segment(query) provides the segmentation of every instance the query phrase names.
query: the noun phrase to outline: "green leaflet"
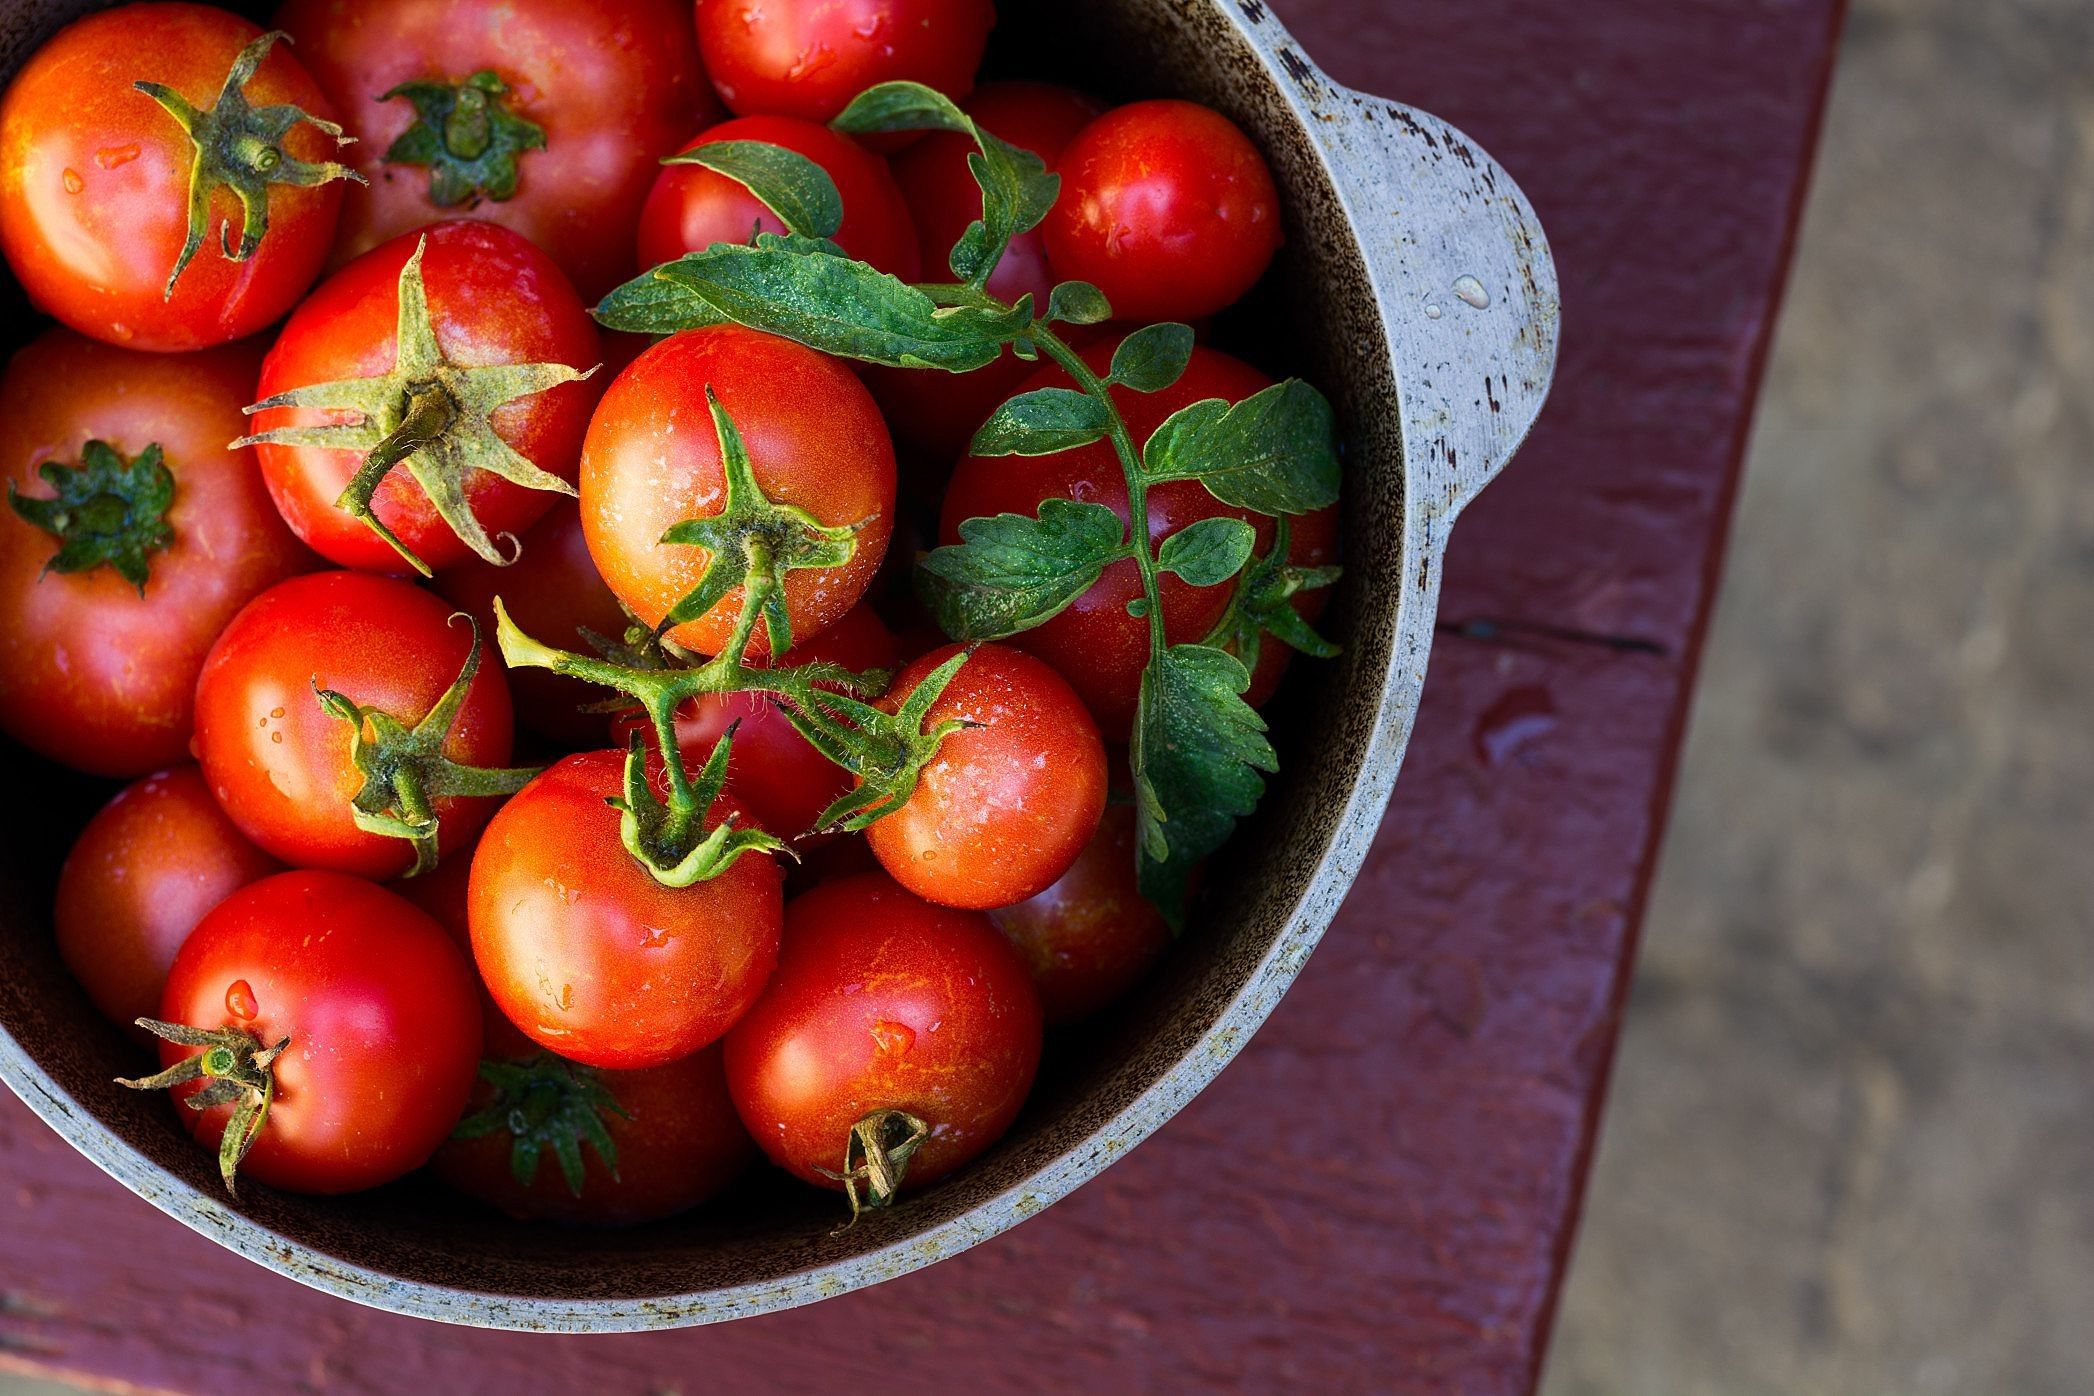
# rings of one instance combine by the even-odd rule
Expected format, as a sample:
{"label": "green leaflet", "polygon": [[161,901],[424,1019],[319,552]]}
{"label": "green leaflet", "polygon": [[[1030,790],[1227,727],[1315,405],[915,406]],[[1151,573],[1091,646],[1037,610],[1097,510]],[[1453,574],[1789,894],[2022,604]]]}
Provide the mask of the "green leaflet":
{"label": "green leaflet", "polygon": [[1331,408],[1321,393],[1302,380],[1291,379],[1265,389],[1232,406],[1217,398],[1196,402],[1172,415],[1152,434],[1144,448],[1142,469],[1151,482],[1197,478],[1222,502],[1270,515],[1308,512],[1336,502],[1340,473]]}
{"label": "green leaflet", "polygon": [[940,547],[924,557],[918,565],[918,589],[948,635],[960,640],[995,639],[1037,626],[1062,610],[1094,583],[1105,566],[1128,555],[1125,524],[1108,506],[1056,498],[1043,501],[1036,518],[1010,513],[966,520],[959,526],[963,544]]}
{"label": "green leaflet", "polygon": [[826,170],[800,153],[765,141],[718,141],[700,145],[663,160],[666,165],[691,164],[710,169],[738,182],[776,215],[791,233],[808,238],[833,239],[842,224],[843,208],[840,194]]}
{"label": "green leaflet", "polygon": [[1138,392],[1153,393],[1169,387],[1181,377],[1190,360],[1194,345],[1194,332],[1190,326],[1174,323],[1151,324],[1128,335],[1115,350],[1110,369],[1110,381]]}
{"label": "green leaflet", "polygon": [[1235,577],[1249,560],[1257,537],[1252,525],[1234,517],[1215,517],[1198,520],[1164,539],[1156,560],[1160,570],[1178,575],[1190,585],[1200,587],[1214,586]]}
{"label": "green leaflet", "polygon": [[1269,634],[1295,650],[1319,658],[1334,658],[1342,649],[1320,636],[1294,608],[1293,599],[1299,592],[1331,586],[1342,576],[1337,566],[1305,567],[1288,562],[1291,521],[1282,515],[1271,548],[1243,572],[1225,615],[1202,642],[1236,655],[1248,669],[1256,670],[1263,638]]}
{"label": "green leaflet", "polygon": [[1109,413],[1101,401],[1077,390],[1048,387],[1015,396],[1000,405],[974,436],[970,450],[982,456],[1018,455],[1025,456],[1045,455],[1085,445],[1104,438],[1109,428]]}
{"label": "green leaflet", "polygon": [[1097,287],[1087,282],[1069,281],[1055,286],[1050,295],[1047,317],[1050,321],[1059,321],[1081,325],[1100,323],[1110,319],[1112,312],[1108,300]]}

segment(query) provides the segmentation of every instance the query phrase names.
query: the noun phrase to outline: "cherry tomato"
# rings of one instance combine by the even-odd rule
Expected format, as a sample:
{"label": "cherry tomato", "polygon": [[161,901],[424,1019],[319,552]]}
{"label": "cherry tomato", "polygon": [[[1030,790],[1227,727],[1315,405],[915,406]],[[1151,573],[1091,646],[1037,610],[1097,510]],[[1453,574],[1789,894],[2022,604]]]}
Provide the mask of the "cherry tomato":
{"label": "cherry tomato", "polygon": [[[405,235],[366,253],[328,279],[293,313],[263,365],[257,399],[340,380],[378,380],[396,370],[403,270],[417,254],[436,351],[462,370],[551,362],[585,373],[599,362],[600,344],[588,311],[557,266],[522,237],[496,224],[454,219]],[[365,460],[366,450],[264,442],[256,448],[272,496],[297,535],[333,562],[366,570],[405,572],[409,565],[371,526],[335,503]],[[590,413],[600,390],[594,382],[568,382],[506,400],[487,419],[500,440],[532,464],[571,483]],[[404,461],[384,477],[371,504],[378,517],[426,565],[439,568],[472,560],[474,552],[437,510]],[[520,533],[548,511],[559,494],[516,484],[481,467],[466,471],[461,485],[467,507],[491,535]],[[357,413],[325,408],[284,406],[255,413],[253,432],[357,422]],[[443,429],[451,441],[471,444],[473,415],[468,409]],[[403,415],[419,379],[402,379],[387,410]],[[467,460],[494,461],[501,451],[482,445]]]}
{"label": "cherry tomato", "polygon": [[[852,786],[849,774],[810,745],[770,697],[754,693],[704,695],[685,704],[676,717],[677,742],[689,767],[699,767],[730,728],[734,732],[729,758],[730,781],[740,801],[764,828],[785,837],[811,830],[817,818]],[[894,637],[867,606],[859,605],[830,629],[791,649],[783,661],[788,667],[817,662],[838,664],[855,672],[895,668],[899,658]],[[645,714],[636,710],[617,714],[611,727],[614,744],[624,747],[632,732],[653,730]]]}
{"label": "cherry tomato", "polygon": [[[1336,505],[1289,519],[1289,561],[1298,568],[1322,567],[1335,564],[1338,556],[1338,519]],[[1254,708],[1262,708],[1274,695],[1296,651],[1269,633],[1260,637],[1257,659],[1251,670],[1251,682],[1243,698]],[[1328,586],[1297,591],[1290,603],[1303,620],[1313,625],[1327,607],[1332,593]],[[1258,550],[1262,555],[1271,545],[1272,522],[1261,520]]]}
{"label": "cherry tomato", "polygon": [[464,213],[508,227],[544,249],[592,301],[634,272],[628,236],[663,156],[719,113],[698,61],[687,13],[673,0],[366,0],[287,0],[277,16],[324,89],[338,100],[356,144],[348,152],[371,183],[352,192],[344,207],[337,255],[342,261],[449,213]]}
{"label": "cherry tomato", "polygon": [[779,3],[775,0],[696,0],[697,35],[704,63],[722,100],[737,114],[776,114],[827,123],[866,87],[896,79],[920,82],[958,100],[971,90],[996,13],[990,0],[827,0],[823,3]]}
{"label": "cherry tomato", "polygon": [[[516,563],[502,568],[475,560],[440,573],[436,584],[443,595],[475,618],[491,645],[494,634],[493,600],[499,596],[515,623],[532,637],[565,649],[593,652],[580,633],[585,628],[609,639],[620,640],[630,620],[603,582],[590,558],[576,505],[564,500],[521,537],[521,554]],[[507,674],[518,721],[543,737],[568,747],[592,747],[602,743],[604,713],[582,710],[606,697],[605,691],[542,669],[516,668]]]}
{"label": "cherry tomato", "polygon": [[[948,466],[966,447],[974,431],[1037,365],[1007,354],[986,367],[958,376],[938,370],[868,369],[866,377],[898,438],[933,457],[940,467]],[[958,133],[936,131],[893,158],[894,176],[906,200],[918,233],[924,276],[933,281],[951,280],[949,255],[969,224],[982,216],[982,192],[966,163],[975,143]],[[1041,82],[1010,81],[983,84],[963,106],[983,127],[1004,140],[1041,156],[1051,168],[1067,141],[1097,114],[1101,104],[1081,92]],[[1048,263],[1043,234],[1037,227],[1014,238],[988,282],[989,293],[1010,301],[1030,292],[1040,308],[1059,279]]]}
{"label": "cherry tomato", "polygon": [[[247,224],[232,186],[219,184],[208,193],[207,218],[192,224],[189,191],[198,146],[168,107],[133,83],[158,83],[201,112],[214,107],[241,51],[263,35],[255,24],[218,8],[194,4],[134,4],[87,16],[59,32],[30,58],[0,101],[0,249],[36,306],[87,335],[142,350],[177,351],[219,344],[254,333],[283,315],[319,274],[337,222],[345,186],[339,179],[307,186],[268,181],[300,162],[315,165],[336,159],[338,143],[316,124],[297,123],[277,142],[251,135],[256,164],[241,169],[262,195],[268,229],[244,260],[233,261],[221,247],[221,226],[235,243]],[[251,108],[289,104],[324,122],[335,113],[288,45],[275,43],[240,91]],[[191,259],[176,273],[193,230],[203,233]]]}
{"label": "cherry tomato", "polygon": [[[688,150],[723,141],[763,142],[792,150],[822,167],[836,184],[844,215],[834,240],[849,255],[909,282],[919,279],[916,231],[908,208],[884,161],[850,139],[814,122],[775,116],[748,116],[715,125],[683,148]],[[639,218],[638,264],[648,268],[721,242],[748,243],[756,231],[783,233],[786,226],[741,183],[701,165],[665,165],[657,176]]]}
{"label": "cherry tomato", "polygon": [[[238,609],[263,589],[316,563],[276,515],[250,453],[226,446],[245,429],[240,409],[252,386],[257,357],[243,346],[172,357],[121,350],[54,329],[18,351],[0,381],[0,474],[19,499],[13,509],[0,504],[0,729],[44,754],[96,774],[131,778],[183,759],[190,739],[197,676],[214,638]],[[135,545],[144,571],[143,595],[112,559],[76,572],[54,570],[53,562],[69,539],[91,550],[98,536],[116,553]],[[49,509],[55,486],[38,471],[56,471],[74,497],[62,537],[21,515]],[[156,452],[172,482],[171,503],[155,502],[149,456]],[[115,464],[121,477],[82,467],[93,456]],[[89,442],[107,443],[113,458],[88,449]]]}
{"label": "cherry tomato", "polygon": [[174,956],[202,917],[237,889],[280,869],[280,865],[248,841],[218,807],[196,766],[184,765],[153,774],[125,788],[89,822],[76,841],[59,875],[54,920],[58,952],[104,1016],[129,1029],[137,1018],[155,1015]]}
{"label": "cherry tomato", "polygon": [[[646,624],[655,625],[701,580],[711,555],[702,547],[659,544],[663,533],[679,521],[718,514],[724,503],[724,478],[716,432],[704,394],[710,386],[744,439],[757,485],[772,502],[799,508],[825,526],[856,526],[855,551],[840,567],[793,569],[784,582],[794,643],[811,638],[849,612],[878,572],[893,526],[895,467],[891,442],[875,403],[848,367],[795,343],[733,325],[677,333],[648,350],[611,384],[590,424],[581,465],[581,513],[591,555],[610,589]],[[725,647],[742,606],[743,590],[737,586],[704,615],[671,629],[671,640],[707,655]],[[769,648],[761,626],[749,654],[761,657]]]}
{"label": "cherry tomato", "polygon": [[565,757],[511,799],[489,824],[473,859],[468,902],[475,959],[495,1003],[529,1038],[565,1057],[597,1067],[635,1069],[672,1062],[716,1040],[755,1001],[777,958],[783,874],[769,855],[746,852],[720,875],[684,888],[664,887],[620,842],[620,812],[604,802],[622,793],[623,752],[601,751]]}
{"label": "cherry tomato", "polygon": [[826,883],[789,904],[779,969],[755,1007],[729,1032],[724,1044],[728,1087],[745,1127],[774,1162],[816,1187],[839,1189],[854,1125],[886,1111],[901,1111],[925,1124],[929,1133],[906,1165],[910,1187],[931,1183],[977,1156],[1007,1131],[1031,1087],[1042,1049],[1042,1019],[1038,999],[1017,955],[984,914],[935,906],[910,894],[885,875],[873,873]]}
{"label": "cherry tomato", "polygon": [[[263,1049],[290,1040],[270,1067],[276,1086],[259,1134],[239,1169],[241,1177],[300,1192],[334,1194],[369,1188],[400,1176],[426,1161],[457,1123],[475,1079],[483,1029],[473,976],[463,957],[430,918],[397,896],[362,880],[332,872],[294,871],[263,879],[236,892],[203,919],[175,959],[158,1015],[163,1021],[208,1030],[238,1028]],[[178,1110],[197,1139],[217,1148],[234,1107]],[[161,1061],[170,1067],[199,1049],[162,1042]],[[176,1101],[186,1101],[203,1083],[175,1086]]]}
{"label": "cherry tomato", "polygon": [[1104,292],[1117,318],[1137,321],[1188,320],[1211,314],[1235,302],[1259,279],[1283,240],[1277,191],[1265,161],[1243,132],[1221,114],[1191,102],[1152,99],[1108,110],[1067,144],[1056,164],[1064,182],[1059,199],[1043,225],[1049,255],[1060,276],[1090,282]]}
{"label": "cherry tomato", "polygon": [[1094,1013],[1122,995],[1145,975],[1171,944],[1171,932],[1159,911],[1139,893],[1136,875],[1136,815],[1132,804],[1107,807],[1096,833],[1066,874],[1045,891],[1021,903],[991,912],[992,919],[1017,949],[1039,993],[1048,1023],[1059,1024]]}
{"label": "cherry tomato", "polygon": [[[293,579],[262,594],[235,616],[211,651],[198,684],[196,750],[205,777],[227,812],[253,842],[292,865],[329,868],[376,878],[398,875],[415,861],[408,841],[359,829],[351,802],[364,780],[351,759],[352,724],[323,710],[314,690],[336,690],[363,708],[383,711],[410,728],[428,713],[457,678],[470,652],[471,630],[441,599],[404,582],[363,573],[327,572]],[[502,669],[486,637],[480,665],[442,747],[445,757],[464,766],[501,767],[509,760],[513,717]],[[469,845],[496,801],[445,797],[435,800],[440,854]]]}
{"label": "cherry tomato", "polygon": [[[1148,621],[1129,616],[1125,605],[1142,594],[1134,561],[1113,563],[1080,598],[1044,624],[1011,637],[1009,642],[1048,661],[1082,696],[1108,740],[1124,741],[1132,728],[1142,672],[1151,656]],[[940,541],[957,544],[959,523],[968,518],[1010,512],[1033,515],[1050,496],[1091,500],[1127,515],[1126,479],[1111,444],[1101,443],[1039,457],[966,457],[957,467],[945,498]],[[1263,374],[1224,353],[1196,347],[1184,375],[1171,387],[1148,395],[1117,387],[1111,391],[1137,443],[1142,443],[1173,412],[1208,397],[1236,402],[1271,384]],[[1166,641],[1189,644],[1203,639],[1223,617],[1234,584],[1196,588],[1167,573],[1159,584]],[[1148,489],[1149,534],[1153,543],[1200,519],[1227,515],[1257,522],[1255,514],[1223,505],[1198,481],[1171,481]],[[1050,366],[1020,385],[1019,391],[1071,384],[1060,369]],[[1105,340],[1083,351],[1086,362],[1103,374],[1116,344]]]}
{"label": "cherry tomato", "polygon": [[[1042,661],[1000,644],[978,645],[929,710],[925,730],[954,718],[975,724],[946,736],[905,806],[871,824],[865,835],[880,864],[909,891],[942,905],[980,909],[1008,906],[1043,892],[1065,873],[1095,834],[1107,793],[1106,758],[1096,725],[1073,689]],[[949,645],[914,660],[898,674],[882,706],[895,711],[928,674],[960,650]]]}

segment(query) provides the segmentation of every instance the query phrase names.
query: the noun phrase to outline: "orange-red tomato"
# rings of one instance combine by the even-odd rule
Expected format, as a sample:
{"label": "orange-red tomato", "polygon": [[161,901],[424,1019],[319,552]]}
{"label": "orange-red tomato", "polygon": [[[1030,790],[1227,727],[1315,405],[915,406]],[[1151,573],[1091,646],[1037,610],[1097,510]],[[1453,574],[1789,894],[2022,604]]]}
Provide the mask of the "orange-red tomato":
{"label": "orange-red tomato", "polygon": [[178,356],[148,354],[105,346],[64,330],[51,330],[17,352],[0,381],[0,477],[26,501],[54,496],[39,468],[78,466],[90,441],[102,441],[133,463],[155,445],[174,483],[164,546],[147,552],[144,594],[107,563],[71,574],[45,570],[62,545],[59,538],[0,502],[0,730],[46,755],[95,774],[129,778],[184,760],[190,739],[197,677],[215,637],[239,608],[270,585],[317,564],[276,514],[250,452],[227,447],[241,432],[258,359],[251,347],[237,346]]}
{"label": "orange-red tomato", "polygon": [[[92,14],[61,31],[33,54],[0,101],[0,242],[8,263],[37,306],[87,335],[142,350],[179,351],[222,343],[254,333],[282,316],[319,274],[334,235],[345,185],[338,180],[305,187],[271,183],[267,193],[268,232],[247,260],[230,261],[219,243],[223,224],[236,240],[243,225],[242,204],[228,187],[210,194],[206,237],[167,295],[189,228],[189,188],[196,147],[176,117],[134,82],[163,83],[200,110],[213,106],[240,52],[264,31],[223,9],[198,4],[134,4]],[[289,104],[325,121],[336,114],[289,45],[272,46],[242,91],[251,107]],[[299,123],[284,136],[280,154],[315,164],[337,158],[336,141],[314,126]]]}
{"label": "orange-red tomato", "polygon": [[826,0],[822,3],[778,3],[774,0],[695,0],[697,34],[705,65],[722,100],[737,114],[777,114],[827,123],[866,87],[896,79],[920,82],[958,100],[970,91],[996,14],[991,0]]}
{"label": "orange-red tomato", "polygon": [[1094,837],[1067,872],[1048,889],[1023,902],[990,913],[1025,962],[1050,1025],[1066,1022],[1102,1009],[1139,981],[1170,946],[1171,932],[1159,911],[1139,893],[1136,872],[1136,815],[1132,804],[1107,807]]}

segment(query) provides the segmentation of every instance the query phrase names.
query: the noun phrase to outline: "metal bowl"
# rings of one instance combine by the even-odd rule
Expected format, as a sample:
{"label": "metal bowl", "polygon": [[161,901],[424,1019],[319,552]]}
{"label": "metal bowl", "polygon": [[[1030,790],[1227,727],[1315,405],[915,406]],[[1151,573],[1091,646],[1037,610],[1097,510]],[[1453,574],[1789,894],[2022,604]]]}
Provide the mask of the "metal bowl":
{"label": "metal bowl", "polygon": [[[1152,1132],[1203,1088],[1270,1014],[1330,922],[1380,822],[1418,705],[1450,524],[1518,447],[1544,400],[1556,360],[1558,302],[1553,263],[1533,213],[1509,176],[1463,135],[1424,113],[1332,84],[1257,0],[1005,0],[1000,47],[1111,92],[1191,97],[1223,110],[1254,136],[1272,162],[1287,204],[1287,250],[1233,326],[1267,365],[1312,377],[1333,399],[1345,445],[1344,578],[1325,625],[1346,651],[1283,693],[1273,721],[1283,772],[1206,887],[1192,928],[1148,983],[1074,1039],[1052,1042],[1035,1094],[1008,1137],[968,1169],[836,1234],[838,1198],[764,1175],[684,1219],[624,1232],[578,1232],[508,1223],[415,1178],[352,1198],[315,1200],[253,1187],[235,1204],[164,1102],[111,1084],[137,1066],[136,1049],[98,1017],[60,963],[49,932],[50,891],[67,839],[109,788],[58,772],[19,751],[0,752],[0,779],[53,801],[68,818],[41,814],[0,841],[0,1078],[84,1155],[150,1202],[218,1243],[301,1282],[360,1303],[449,1322],[526,1330],[621,1331],[713,1322],[803,1304],[902,1274],[989,1238],[1063,1197]],[[0,68],[10,74],[38,43],[88,3],[0,4]]]}

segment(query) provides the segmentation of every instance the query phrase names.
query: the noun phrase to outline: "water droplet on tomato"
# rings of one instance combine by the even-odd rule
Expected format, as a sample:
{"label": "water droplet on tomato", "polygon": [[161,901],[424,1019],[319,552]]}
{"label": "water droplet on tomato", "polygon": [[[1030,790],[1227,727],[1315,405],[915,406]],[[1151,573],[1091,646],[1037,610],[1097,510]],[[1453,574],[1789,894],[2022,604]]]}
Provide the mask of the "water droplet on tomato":
{"label": "water droplet on tomato", "polygon": [[94,158],[97,165],[105,170],[112,170],[139,158],[140,148],[136,143],[127,145],[106,147],[97,151]]}
{"label": "water droplet on tomato", "polygon": [[227,988],[224,1001],[227,1012],[233,1017],[250,1022],[259,1014],[258,1004],[250,985],[245,979],[235,981]]}
{"label": "water droplet on tomato", "polygon": [[283,718],[286,714],[286,708],[279,706],[270,710],[269,717],[279,719]]}
{"label": "water droplet on tomato", "polygon": [[63,172],[62,179],[65,190],[70,194],[79,194],[84,187],[84,182],[80,174],[71,168],[66,168]]}
{"label": "water droplet on tomato", "polygon": [[282,744],[283,740],[283,733],[280,731],[272,731],[270,735],[273,744]]}
{"label": "water droplet on tomato", "polygon": [[134,338],[134,331],[129,327],[121,323],[112,323],[109,327],[110,334],[119,342],[126,342]]}
{"label": "water droplet on tomato", "polygon": [[907,1024],[885,1019],[875,1021],[870,1030],[881,1052],[899,1055],[908,1052],[914,1045],[916,1034]]}

